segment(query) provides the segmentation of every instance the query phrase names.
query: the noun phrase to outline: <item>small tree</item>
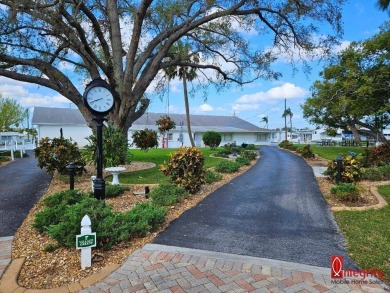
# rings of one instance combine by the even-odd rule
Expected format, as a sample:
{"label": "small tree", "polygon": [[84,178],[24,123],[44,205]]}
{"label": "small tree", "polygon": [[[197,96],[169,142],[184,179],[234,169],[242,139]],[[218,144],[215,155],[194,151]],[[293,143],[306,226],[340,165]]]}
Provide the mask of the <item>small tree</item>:
{"label": "small tree", "polygon": [[20,123],[24,120],[26,111],[25,110],[21,105],[19,105],[17,101],[12,99],[4,98],[3,98],[0,93],[0,130],[9,130],[12,125],[14,125],[18,127]]}
{"label": "small tree", "polygon": [[84,170],[85,162],[82,157],[76,142],[72,142],[71,140],[63,138],[58,138],[50,139],[47,137],[41,139],[39,143],[39,147],[35,148],[35,155],[38,160],[38,165],[41,169],[46,167],[46,173],[53,174],[56,170],[61,174],[67,174],[66,166],[71,162],[73,162],[79,167],[77,171],[80,175]]}
{"label": "small tree", "polygon": [[169,116],[165,115],[163,116],[161,116],[156,122],[157,127],[158,125],[158,130],[159,130],[162,136],[163,140],[163,149],[165,145],[164,141],[166,133],[170,131],[169,130],[177,128],[175,123]]}
{"label": "small tree", "polygon": [[136,131],[134,132],[132,136],[133,142],[136,146],[136,147],[141,149],[142,150],[146,151],[150,148],[152,148],[158,146],[158,141],[157,132],[146,128],[147,129]]}
{"label": "small tree", "polygon": [[[103,131],[103,165],[106,167],[110,166],[114,166],[127,163],[126,162],[128,150],[127,139],[119,129],[115,127],[110,123],[107,128],[106,126]],[[96,131],[93,131],[93,134],[86,138],[90,144],[86,147],[86,151],[84,157],[87,162],[97,165],[97,140]]]}
{"label": "small tree", "polygon": [[212,149],[218,147],[221,142],[222,138],[221,134],[217,132],[213,131],[208,131],[204,133],[203,137],[203,141],[205,145],[210,147]]}

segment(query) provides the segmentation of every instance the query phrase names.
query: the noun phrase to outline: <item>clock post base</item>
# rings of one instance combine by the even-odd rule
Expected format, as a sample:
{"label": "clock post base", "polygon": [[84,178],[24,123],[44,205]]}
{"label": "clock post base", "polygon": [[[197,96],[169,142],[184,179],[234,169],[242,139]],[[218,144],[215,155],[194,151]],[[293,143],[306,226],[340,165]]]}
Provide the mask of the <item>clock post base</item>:
{"label": "clock post base", "polygon": [[94,185],[94,197],[97,199],[101,200],[105,199],[105,180],[102,178],[97,178],[92,182],[94,182],[93,187]]}

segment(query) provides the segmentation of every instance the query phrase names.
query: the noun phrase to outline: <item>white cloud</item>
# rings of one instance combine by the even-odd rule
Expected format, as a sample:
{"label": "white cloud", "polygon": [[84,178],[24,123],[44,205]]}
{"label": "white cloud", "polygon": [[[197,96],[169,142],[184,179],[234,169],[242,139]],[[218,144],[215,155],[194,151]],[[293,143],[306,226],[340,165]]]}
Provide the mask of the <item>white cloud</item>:
{"label": "white cloud", "polygon": [[249,104],[248,106],[254,106],[251,104],[272,100],[288,99],[299,98],[303,98],[308,92],[302,88],[291,83],[287,82],[280,86],[275,87],[265,92],[261,91],[253,94],[244,95],[237,99],[236,103]]}
{"label": "white cloud", "polygon": [[257,110],[261,107],[260,106],[259,104],[244,104],[236,103],[232,105],[232,110],[239,113],[240,112],[255,110]]}
{"label": "white cloud", "polygon": [[201,106],[196,107],[196,111],[203,112],[211,112],[215,110],[213,106],[210,105],[205,103],[206,104],[199,105]]}
{"label": "white cloud", "polygon": [[0,77],[0,92],[4,98],[8,98],[13,99],[19,102],[23,107],[40,106],[48,106],[53,107],[60,106],[68,106],[71,102],[60,94],[54,92],[53,95],[47,94],[45,87],[40,87],[36,85],[26,83],[2,77]]}

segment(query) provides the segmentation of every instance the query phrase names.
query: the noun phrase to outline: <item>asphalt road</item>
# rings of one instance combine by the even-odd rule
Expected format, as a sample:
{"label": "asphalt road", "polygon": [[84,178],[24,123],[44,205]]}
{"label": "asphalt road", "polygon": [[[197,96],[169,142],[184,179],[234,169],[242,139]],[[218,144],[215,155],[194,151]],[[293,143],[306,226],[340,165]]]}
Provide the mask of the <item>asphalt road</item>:
{"label": "asphalt road", "polygon": [[344,255],[344,268],[355,267],[351,259],[347,256],[344,239],[340,234],[331,212],[321,194],[310,166],[300,157],[274,147],[261,147],[261,158],[255,166],[241,176],[236,178],[216,191],[193,208],[171,223],[169,227],[155,239],[154,243],[176,246],[245,255],[288,261],[324,267],[330,267],[330,256],[335,255]]}
{"label": "asphalt road", "polygon": [[37,160],[35,159],[33,151],[27,151],[29,158],[16,158],[16,160],[4,166],[0,167],[0,237],[13,236],[27,215],[29,211],[44,193],[47,190],[52,176],[48,176],[45,171],[37,167]]}

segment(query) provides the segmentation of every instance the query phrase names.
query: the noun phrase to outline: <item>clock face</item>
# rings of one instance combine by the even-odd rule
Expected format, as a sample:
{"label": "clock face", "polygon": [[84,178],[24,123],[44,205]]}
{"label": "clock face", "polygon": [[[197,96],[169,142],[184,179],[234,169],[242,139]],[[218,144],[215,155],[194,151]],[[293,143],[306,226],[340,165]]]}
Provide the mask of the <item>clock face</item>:
{"label": "clock face", "polygon": [[87,92],[86,101],[91,109],[97,112],[102,113],[110,111],[114,104],[114,98],[110,90],[104,87],[100,86],[97,86],[92,88]]}

